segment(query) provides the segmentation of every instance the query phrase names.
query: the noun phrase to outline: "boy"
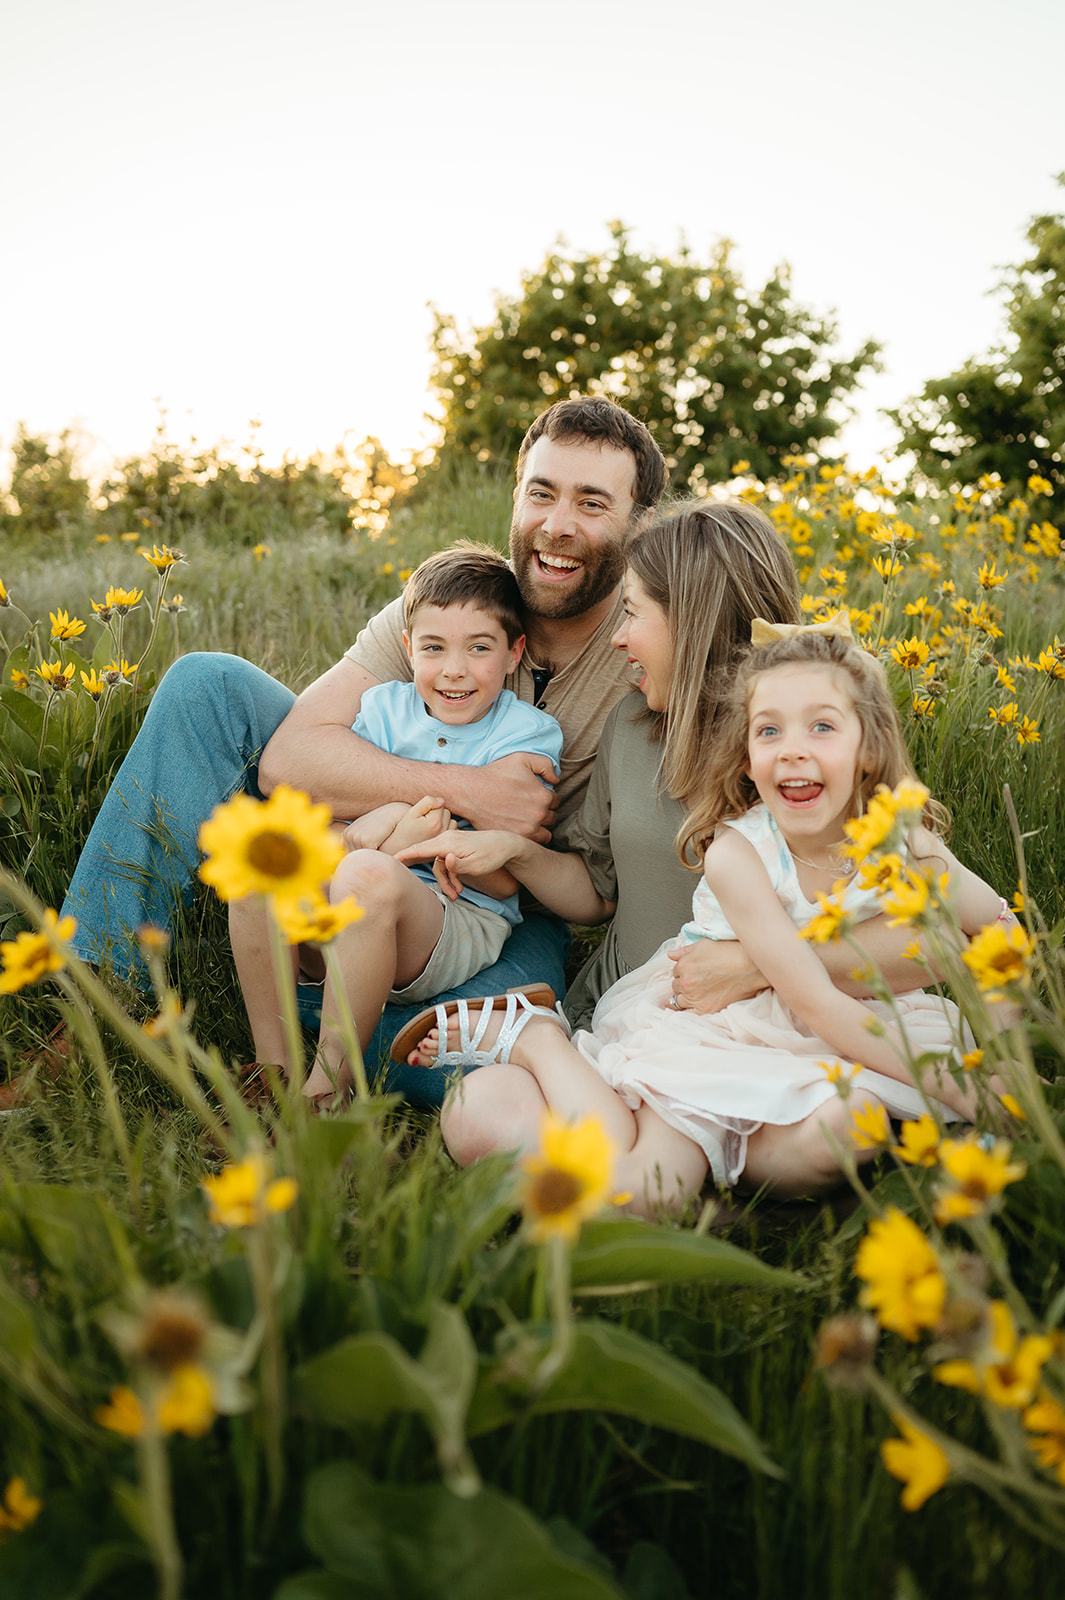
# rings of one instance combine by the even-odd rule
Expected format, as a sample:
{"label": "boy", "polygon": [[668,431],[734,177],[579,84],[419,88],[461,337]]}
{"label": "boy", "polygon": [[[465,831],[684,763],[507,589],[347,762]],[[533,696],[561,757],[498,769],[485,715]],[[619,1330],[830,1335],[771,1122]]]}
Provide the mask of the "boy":
{"label": "boy", "polygon": [[[415,761],[482,766],[519,751],[547,757],[557,772],[563,736],[556,720],[503,688],[506,676],[515,670],[525,644],[519,587],[505,559],[489,547],[464,542],[425,560],[404,589],[404,645],[413,668],[413,682],[383,682],[365,691],[353,731],[393,756]],[[442,800],[428,794],[415,804],[395,803],[375,808],[344,831],[345,856],[328,886],[331,902],[353,895],[365,914],[337,937],[336,947],[359,1040],[369,1041],[386,1001],[416,1003],[463,982],[495,962],[511,929],[521,921],[515,879],[505,870],[465,882],[459,900],[451,901],[436,884],[430,867],[407,868],[393,859],[398,851],[447,829],[452,819]],[[230,905],[230,936],[259,1062],[287,1063],[287,1049],[270,959],[264,909],[251,898]],[[319,1057],[303,1092],[323,1102],[351,1084],[334,1003],[327,991],[323,1007]]]}

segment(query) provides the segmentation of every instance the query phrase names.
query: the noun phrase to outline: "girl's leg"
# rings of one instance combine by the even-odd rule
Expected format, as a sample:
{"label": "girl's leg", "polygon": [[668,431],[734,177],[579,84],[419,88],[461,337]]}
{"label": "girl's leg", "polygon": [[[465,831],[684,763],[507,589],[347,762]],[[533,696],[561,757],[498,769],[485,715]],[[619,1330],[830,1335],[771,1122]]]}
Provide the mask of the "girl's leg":
{"label": "girl's leg", "polygon": [[842,1149],[853,1149],[858,1162],[863,1163],[875,1157],[876,1150],[854,1149],[852,1127],[854,1109],[875,1110],[882,1103],[863,1089],[854,1106],[836,1096],[804,1120],[787,1126],[765,1124],[749,1138],[746,1162],[740,1182],[745,1189],[756,1189],[767,1185],[776,1197],[793,1198],[822,1194],[837,1186],[842,1178],[842,1169],[826,1134]]}
{"label": "girl's leg", "polygon": [[464,1167],[488,1156],[502,1153],[529,1154],[539,1147],[542,1120],[547,1108],[543,1093],[531,1074],[517,1064],[503,1063],[483,1066],[469,1073],[448,1091],[441,1113],[441,1130],[446,1147],[457,1164]]}
{"label": "girl's leg", "polygon": [[[358,850],[345,857],[335,872],[328,892],[333,903],[353,895],[364,911],[361,919],[344,930],[334,941],[345,991],[360,1042],[371,1038],[391,989],[411,983],[425,968],[441,935],[445,909],[428,884],[388,854],[372,850]],[[336,1088],[347,1089],[352,1081],[339,1022],[339,1009],[327,981],[322,1013],[319,1057],[303,1089],[309,1099],[332,1095]]]}
{"label": "girl's leg", "polygon": [[[249,896],[241,900],[230,902],[228,910],[231,945],[254,1043],[256,1062],[278,1064],[287,1078],[290,1068],[285,1027],[280,1012],[280,1001],[274,972],[266,903],[262,896]],[[298,948],[293,946],[291,953],[294,978],[298,968]]]}
{"label": "girl's leg", "polygon": [[652,1217],[663,1207],[679,1209],[701,1189],[709,1168],[708,1158],[695,1142],[668,1124],[648,1104],[641,1104],[635,1115],[638,1133],[632,1150],[620,1158],[615,1168],[614,1185],[617,1192],[631,1194],[624,1209],[641,1216]]}
{"label": "girl's leg", "polygon": [[[559,1021],[551,1015],[531,1015],[518,1036],[509,1059],[533,1077],[547,1106],[564,1121],[576,1121],[589,1116],[596,1116],[615,1145],[622,1151],[631,1150],[637,1135],[636,1119],[615,1091],[570,1043]],[[480,1042],[480,1049],[491,1050],[506,1019],[503,1012],[494,1014]],[[437,1032],[434,1028],[414,1053],[417,1062],[433,1060],[437,1049]],[[451,1017],[448,1029],[448,1048],[461,1048],[458,1017]],[[477,1001],[470,1001],[471,1019],[476,1015]]]}

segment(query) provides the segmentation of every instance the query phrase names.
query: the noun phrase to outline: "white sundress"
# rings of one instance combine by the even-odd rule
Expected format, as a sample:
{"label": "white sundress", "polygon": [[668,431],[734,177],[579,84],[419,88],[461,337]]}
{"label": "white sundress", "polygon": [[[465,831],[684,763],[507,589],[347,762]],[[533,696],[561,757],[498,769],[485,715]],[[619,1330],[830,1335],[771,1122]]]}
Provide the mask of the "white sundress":
{"label": "white sundress", "polygon": [[[573,1044],[633,1110],[642,1102],[704,1150],[716,1183],[734,1185],[744,1169],[748,1137],[764,1124],[789,1125],[803,1120],[837,1093],[820,1064],[836,1060],[839,1054],[807,1028],[771,989],[708,1016],[669,1007],[674,966],[665,952],[701,937],[724,940],[736,937],[702,876],[693,895],[693,919],[676,938],[666,941],[649,961],[614,984],[596,1005],[591,1030],[576,1033]],[[871,1000],[862,1002],[883,1021],[898,1020],[915,1057],[929,1050],[958,1060],[960,1038],[971,1048],[956,1005],[919,989],[895,998],[895,1006]],[[769,874],[772,886],[797,927],[805,926],[820,910],[802,895],[794,863],[778,828],[764,804],[729,824],[754,844]],[[852,1081],[874,1093],[894,1116],[919,1117],[926,1108],[918,1088],[864,1067]],[[861,922],[881,910],[874,889],[864,889],[852,878],[843,897],[844,906]],[[942,1106],[944,1118],[956,1121],[957,1114]]]}

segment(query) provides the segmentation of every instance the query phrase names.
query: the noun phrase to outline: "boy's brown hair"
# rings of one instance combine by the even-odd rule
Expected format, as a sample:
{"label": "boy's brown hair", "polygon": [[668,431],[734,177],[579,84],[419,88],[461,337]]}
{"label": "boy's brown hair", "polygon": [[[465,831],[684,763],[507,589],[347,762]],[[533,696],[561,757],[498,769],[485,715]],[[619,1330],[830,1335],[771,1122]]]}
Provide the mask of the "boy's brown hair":
{"label": "boy's brown hair", "polygon": [[404,624],[409,635],[416,612],[426,606],[450,607],[470,604],[493,617],[503,627],[509,647],[525,634],[520,593],[516,579],[504,557],[490,545],[461,540],[451,547],[429,557],[413,572],[404,589]]}

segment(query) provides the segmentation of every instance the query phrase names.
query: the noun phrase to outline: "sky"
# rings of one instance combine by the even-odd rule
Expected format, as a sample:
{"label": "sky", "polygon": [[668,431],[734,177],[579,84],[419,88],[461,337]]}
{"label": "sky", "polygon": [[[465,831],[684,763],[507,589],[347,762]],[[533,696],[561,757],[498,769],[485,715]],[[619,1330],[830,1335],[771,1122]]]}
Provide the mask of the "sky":
{"label": "sky", "polygon": [[878,414],[1003,337],[1003,306],[992,292],[1005,267],[1023,259],[1030,216],[1065,209],[1065,117],[1053,62],[1065,60],[1065,7],[1057,0],[873,0],[744,0],[542,0],[527,8],[494,0],[299,0],[40,0],[4,9],[0,30],[0,450],[11,445],[19,421],[38,434],[75,429],[93,466],[149,448],[161,405],[176,440],[246,442],[252,418],[268,461],[377,436],[394,455],[428,444],[431,304],[468,326],[490,321],[496,294],[513,295],[559,239],[578,251],[605,247],[609,219],[625,221],[638,248],[669,254],[683,238],[698,258],[727,236],[748,287],[788,261],[795,299],[837,320],[842,352],[873,336],[884,344],[884,373],[866,381],[844,441],[859,467],[891,444],[893,428]]}

